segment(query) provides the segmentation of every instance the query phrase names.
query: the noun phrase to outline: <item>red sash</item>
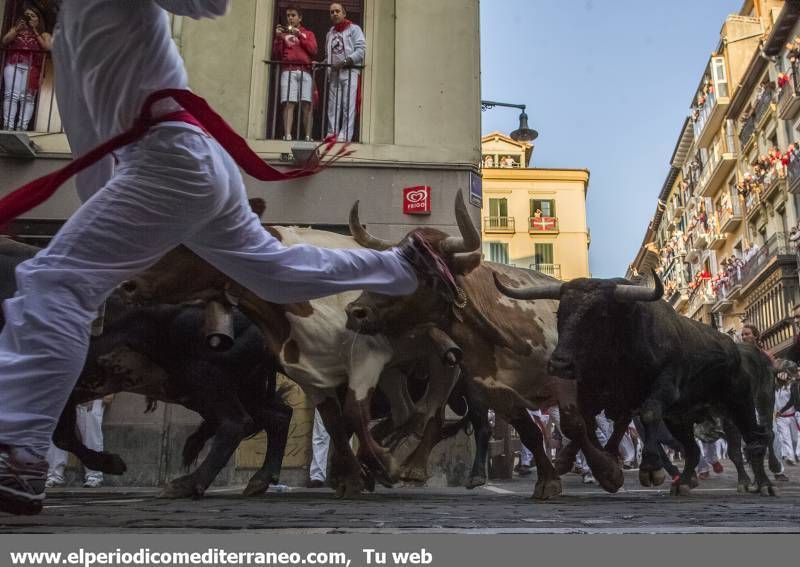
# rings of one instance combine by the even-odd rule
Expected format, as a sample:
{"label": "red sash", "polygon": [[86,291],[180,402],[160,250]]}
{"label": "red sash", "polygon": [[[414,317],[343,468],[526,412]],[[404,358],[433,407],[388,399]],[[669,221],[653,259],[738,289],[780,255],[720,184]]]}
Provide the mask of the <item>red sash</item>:
{"label": "red sash", "polygon": [[[353,153],[346,144],[332,154],[336,141],[334,136],[326,138],[320,159],[306,164],[303,168],[285,171],[280,171],[266,164],[205,100],[188,90],[168,89],[155,92],[148,96],[140,114],[130,129],[116,136],[71,162],[63,168],[28,183],[0,199],[0,227],[47,200],[66,181],[74,175],[95,163],[110,153],[139,139],[155,124],[167,121],[181,121],[199,126],[219,142],[245,172],[262,181],[284,181],[312,175],[341,158]],[[154,118],[150,114],[154,103],[165,98],[172,98],[186,110]]]}

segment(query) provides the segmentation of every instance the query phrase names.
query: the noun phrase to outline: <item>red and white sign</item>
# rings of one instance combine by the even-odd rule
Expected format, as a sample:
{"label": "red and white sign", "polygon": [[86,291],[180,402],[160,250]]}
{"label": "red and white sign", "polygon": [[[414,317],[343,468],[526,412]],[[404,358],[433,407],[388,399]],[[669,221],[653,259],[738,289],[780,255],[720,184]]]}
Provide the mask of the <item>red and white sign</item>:
{"label": "red and white sign", "polygon": [[556,217],[548,217],[543,216],[539,217],[533,217],[530,219],[531,223],[531,227],[533,231],[550,232],[554,232],[558,230],[558,225]]}
{"label": "red and white sign", "polygon": [[431,214],[431,190],[430,186],[417,186],[404,188],[403,210],[404,214]]}

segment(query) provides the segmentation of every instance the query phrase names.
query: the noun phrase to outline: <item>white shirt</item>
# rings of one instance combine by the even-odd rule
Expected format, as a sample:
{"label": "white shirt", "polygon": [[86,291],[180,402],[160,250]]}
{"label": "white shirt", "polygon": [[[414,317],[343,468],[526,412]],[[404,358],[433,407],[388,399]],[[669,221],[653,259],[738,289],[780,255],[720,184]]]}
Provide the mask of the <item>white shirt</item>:
{"label": "white shirt", "polygon": [[[148,95],[155,91],[169,88],[188,89],[188,78],[176,45],[172,41],[167,10],[176,14],[196,18],[221,16],[227,11],[229,0],[63,0],[53,38],[53,57],[55,64],[56,92],[63,125],[74,155],[82,155],[94,147],[131,127]],[[112,173],[110,156],[77,178],[79,192],[84,200],[102,186]],[[162,115],[181,108],[173,101],[163,101],[154,108],[154,116]]]}

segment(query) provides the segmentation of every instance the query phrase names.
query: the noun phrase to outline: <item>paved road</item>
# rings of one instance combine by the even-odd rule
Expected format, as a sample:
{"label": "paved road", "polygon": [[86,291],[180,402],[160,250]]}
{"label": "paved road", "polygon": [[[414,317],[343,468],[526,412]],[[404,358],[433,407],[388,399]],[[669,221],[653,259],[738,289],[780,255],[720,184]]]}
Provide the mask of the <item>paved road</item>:
{"label": "paved road", "polygon": [[666,490],[644,489],[638,485],[636,471],[627,471],[625,486],[618,494],[607,494],[596,486],[585,486],[575,474],[564,477],[564,495],[550,502],[531,501],[532,481],[526,478],[491,484],[471,492],[461,488],[409,488],[381,489],[358,500],[337,501],[329,490],[295,489],[254,499],[240,497],[235,490],[212,490],[203,500],[159,500],[154,489],[63,489],[50,492],[43,514],[32,518],[0,516],[0,533],[39,532],[55,533],[105,531],[126,533],[157,532],[214,532],[278,530],[297,533],[391,532],[472,532],[481,533],[602,532],[800,532],[800,468],[788,470],[794,481],[780,484],[780,498],[736,494],[732,467],[728,462],[724,473],[703,483],[690,497],[672,498]]}

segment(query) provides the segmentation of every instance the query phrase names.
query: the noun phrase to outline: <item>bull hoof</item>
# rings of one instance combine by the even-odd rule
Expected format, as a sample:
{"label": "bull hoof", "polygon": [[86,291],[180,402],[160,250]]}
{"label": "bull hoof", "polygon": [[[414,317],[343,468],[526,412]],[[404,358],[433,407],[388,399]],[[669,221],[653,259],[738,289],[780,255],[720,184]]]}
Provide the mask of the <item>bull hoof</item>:
{"label": "bull hoof", "polygon": [[196,483],[190,475],[172,480],[165,485],[158,497],[168,499],[193,498],[200,498],[204,495],[205,489],[200,484]]}
{"label": "bull hoof", "polygon": [[99,462],[100,466],[97,470],[107,474],[116,475],[121,475],[125,473],[127,469],[125,461],[117,454],[101,452],[100,455],[100,460]]}
{"label": "bull hoof", "polygon": [[671,489],[671,495],[676,496],[687,496],[691,494],[691,486],[679,481],[680,482],[672,484]]}
{"label": "bull hoof", "polygon": [[624,476],[621,469],[615,466],[606,474],[594,474],[595,478],[600,486],[606,491],[610,493],[615,493],[624,485]]}
{"label": "bull hoof", "polygon": [[560,478],[556,478],[545,481],[538,481],[535,486],[535,489],[532,498],[536,500],[546,500],[561,495],[562,491],[562,486]]}
{"label": "bull hoof", "polygon": [[776,488],[774,486],[770,485],[763,485],[760,490],[760,494],[763,496],[778,496],[778,492]]}
{"label": "bull hoof", "polygon": [[270,485],[269,481],[267,481],[260,479],[252,478],[248,483],[242,494],[249,497],[256,496],[260,496],[267,492]]}
{"label": "bull hoof", "polygon": [[747,493],[748,491],[749,482],[747,483],[741,483],[741,482],[737,484],[737,493]]}
{"label": "bull hoof", "polygon": [[465,487],[468,489],[473,489],[482,486],[486,484],[486,477],[482,475],[472,475],[467,481]]}
{"label": "bull hoof", "polygon": [[652,480],[650,471],[644,471],[640,469],[639,474],[639,481],[642,487],[648,487],[652,486]]}
{"label": "bull hoof", "polygon": [[427,472],[424,467],[416,466],[411,466],[409,467],[405,467],[401,475],[402,480],[407,482],[420,483],[424,483],[428,480]]}

